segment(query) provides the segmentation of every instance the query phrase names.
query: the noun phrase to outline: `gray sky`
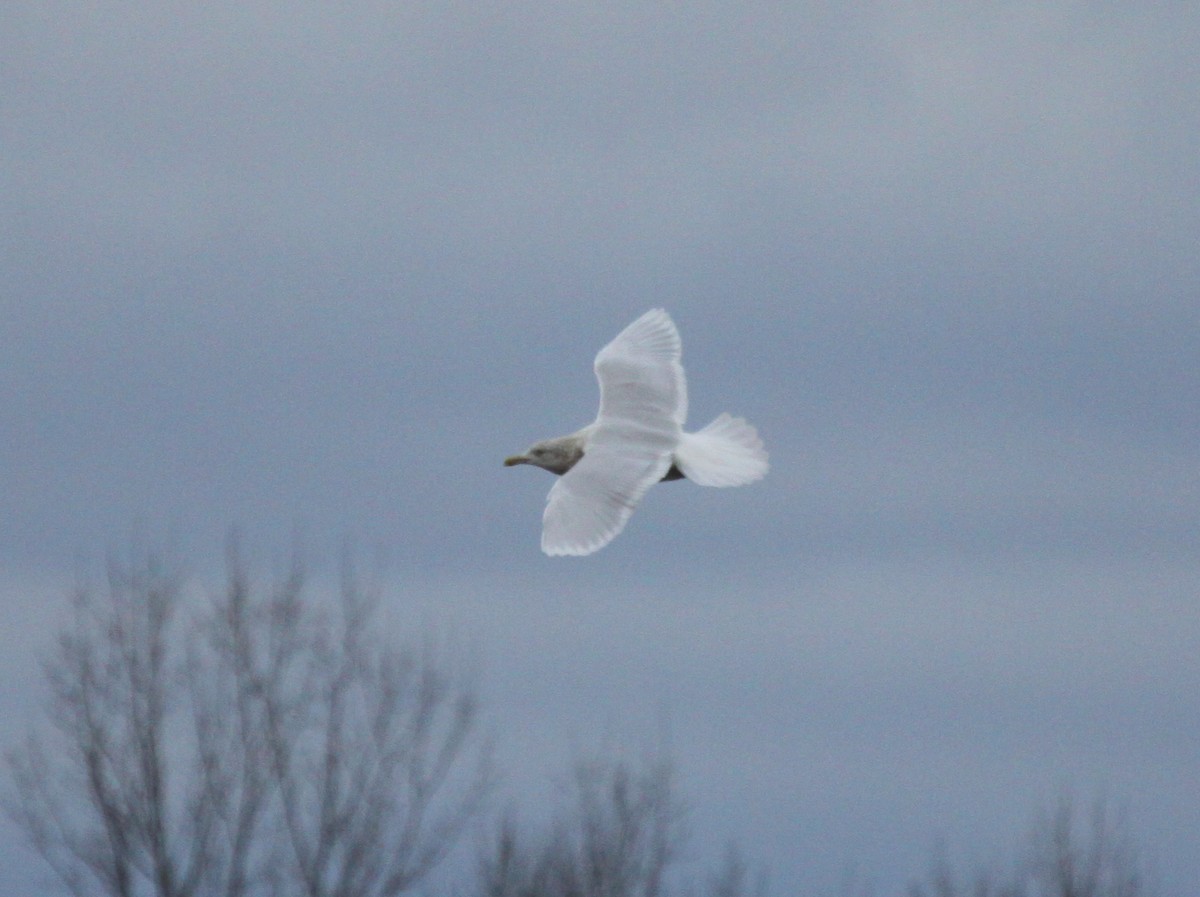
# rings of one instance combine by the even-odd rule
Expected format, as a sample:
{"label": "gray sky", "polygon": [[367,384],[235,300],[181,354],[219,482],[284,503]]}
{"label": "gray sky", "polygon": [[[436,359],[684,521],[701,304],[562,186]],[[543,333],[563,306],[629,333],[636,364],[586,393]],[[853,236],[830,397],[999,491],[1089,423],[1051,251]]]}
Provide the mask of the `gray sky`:
{"label": "gray sky", "polygon": [[[387,558],[395,614],[453,630],[481,650],[484,685],[515,791],[561,772],[575,747],[648,737],[667,716],[695,831],[695,861],[734,838],[771,871],[775,894],[834,894],[849,871],[890,895],[925,870],[939,841],[967,862],[1009,862],[1033,814],[1065,789],[1122,803],[1171,895],[1199,880],[1200,606],[1200,67],[1194,47],[1200,16],[1189,4],[832,5],[466,4],[78,4],[9,2],[0,33],[3,470],[0,592],[16,625],[0,634],[2,740],[17,738],[73,572],[142,531],[170,533],[200,568],[215,568],[231,525],[270,559],[301,538],[329,556],[346,541]],[[586,423],[596,412],[593,354],[637,314],[663,305],[682,331],[694,426],[727,409],[756,423],[773,457],[770,478],[744,490],[656,487],[614,544],[590,559],[544,559],[537,545],[548,475],[499,466],[504,455]],[[0,892],[28,891],[35,872],[15,837],[2,838]]]}

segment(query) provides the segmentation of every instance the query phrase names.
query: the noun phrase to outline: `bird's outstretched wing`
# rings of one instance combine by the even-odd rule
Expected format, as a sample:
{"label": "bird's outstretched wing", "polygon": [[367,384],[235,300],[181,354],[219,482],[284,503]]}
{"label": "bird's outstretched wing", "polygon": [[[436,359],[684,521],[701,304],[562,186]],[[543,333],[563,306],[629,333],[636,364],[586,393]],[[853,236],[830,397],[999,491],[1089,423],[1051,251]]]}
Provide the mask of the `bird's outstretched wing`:
{"label": "bird's outstretched wing", "polygon": [[663,309],[652,309],[627,327],[596,355],[594,367],[600,385],[601,399],[597,426],[607,418],[644,423],[666,417],[682,428],[687,416],[687,395],[685,375],[681,363],[682,343],[679,333],[669,315]]}
{"label": "bird's outstretched wing", "polygon": [[632,323],[596,356],[595,369],[601,391],[600,414],[588,429],[583,458],[552,487],[543,518],[542,549],[549,555],[587,555],[604,546],[620,532],[645,492],[667,472],[680,439],[687,408],[686,382],[681,362],[681,339],[667,312],[656,308]]}

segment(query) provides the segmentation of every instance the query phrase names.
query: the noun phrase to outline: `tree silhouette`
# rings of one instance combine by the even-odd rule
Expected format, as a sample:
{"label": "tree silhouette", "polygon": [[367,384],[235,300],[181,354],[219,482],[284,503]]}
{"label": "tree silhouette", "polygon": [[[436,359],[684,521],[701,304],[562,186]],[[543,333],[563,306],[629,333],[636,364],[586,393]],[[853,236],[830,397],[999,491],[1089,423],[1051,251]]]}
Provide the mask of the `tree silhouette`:
{"label": "tree silhouette", "polygon": [[337,600],[324,606],[308,596],[301,566],[267,589],[253,584],[235,550],[230,553],[226,587],[214,597],[189,584],[176,568],[153,553],[124,565],[110,564],[107,590],[80,589],[74,597],[74,623],[47,664],[49,724],[8,755],[15,786],[5,806],[72,892],[116,897],[275,894],[321,897],[386,897],[407,891],[443,860],[480,807],[491,780],[486,748],[478,734],[478,705],[470,681],[450,671],[431,648],[394,650],[371,630],[376,598],[347,574]]}
{"label": "tree silhouette", "polygon": [[483,897],[664,897],[668,895],[704,895],[708,897],[740,897],[750,892],[751,870],[733,847],[703,888],[686,888],[668,879],[685,839],[683,807],[675,785],[673,764],[667,755],[659,753],[636,762],[614,757],[593,757],[577,762],[568,790],[568,804],[547,833],[532,839],[521,833],[511,817],[502,822],[492,852],[481,862],[478,893]]}
{"label": "tree silhouette", "polygon": [[979,870],[967,883],[957,877],[944,857],[935,863],[926,883],[912,885],[908,897],[1145,897],[1150,891],[1147,874],[1125,826],[1125,820],[1102,801],[1098,801],[1084,820],[1069,797],[1061,797],[1051,812],[1043,812],[1030,832],[1026,853],[1011,874],[1000,874],[990,870]]}

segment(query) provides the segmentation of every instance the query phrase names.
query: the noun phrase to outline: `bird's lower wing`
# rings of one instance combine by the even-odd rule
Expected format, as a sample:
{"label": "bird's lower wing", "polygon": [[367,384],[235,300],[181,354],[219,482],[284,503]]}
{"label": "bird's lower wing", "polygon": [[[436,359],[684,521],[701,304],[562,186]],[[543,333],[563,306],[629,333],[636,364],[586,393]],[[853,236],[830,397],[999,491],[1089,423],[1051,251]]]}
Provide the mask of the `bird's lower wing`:
{"label": "bird's lower wing", "polygon": [[670,466],[681,435],[687,405],[685,376],[680,362],[681,342],[676,328],[664,310],[654,309],[637,319],[598,353],[594,366],[602,395],[597,419],[588,429],[583,458],[558,480],[550,492],[544,514],[542,548],[549,555],[587,555],[604,546],[618,534],[649,487],[660,480]]}
{"label": "bird's lower wing", "polygon": [[555,483],[549,494],[543,518],[542,550],[549,555],[588,555],[603,547],[621,532],[644,493],[665,474],[671,463],[671,450],[664,444],[633,449],[628,445],[607,444],[602,433],[600,439],[590,444],[581,460]]}

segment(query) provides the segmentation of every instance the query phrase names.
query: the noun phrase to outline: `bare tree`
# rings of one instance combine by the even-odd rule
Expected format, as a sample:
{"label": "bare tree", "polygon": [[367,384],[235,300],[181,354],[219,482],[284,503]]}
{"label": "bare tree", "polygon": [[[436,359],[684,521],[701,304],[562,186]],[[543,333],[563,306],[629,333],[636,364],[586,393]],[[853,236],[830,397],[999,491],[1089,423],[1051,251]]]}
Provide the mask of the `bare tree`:
{"label": "bare tree", "polygon": [[[1070,799],[1063,797],[1058,803],[1053,813],[1040,820],[1034,831],[1029,869],[1032,893],[1044,897],[1142,897],[1148,890],[1142,865],[1126,829],[1125,820],[1103,801],[1097,801],[1086,821],[1079,818]],[[1087,833],[1085,837],[1079,830],[1085,826]]]}
{"label": "bare tree", "polygon": [[912,886],[909,891],[910,897],[1145,897],[1150,891],[1142,865],[1126,829],[1125,822],[1102,801],[1097,802],[1087,820],[1083,821],[1069,798],[1061,798],[1051,813],[1042,815],[1030,834],[1028,853],[1009,876],[982,870],[966,883],[956,877],[948,862],[942,857],[935,863],[926,883]]}
{"label": "bare tree", "polygon": [[8,755],[15,785],[5,806],[73,893],[183,897],[215,895],[301,894],[316,897],[385,897],[409,890],[444,858],[480,807],[490,782],[486,747],[478,733],[478,708],[471,683],[440,662],[431,646],[394,651],[371,630],[376,598],[347,574],[337,600],[323,605],[309,596],[299,565],[271,589],[254,587],[236,553],[231,551],[227,586],[213,597],[189,585],[178,569],[153,556],[110,567],[106,592],[82,589],[74,596],[75,622],[47,664],[49,725]]}
{"label": "bare tree", "polygon": [[[665,897],[669,894],[691,894],[697,891],[670,885],[667,878],[684,842],[683,810],[676,794],[673,766],[668,758],[655,755],[638,764],[610,758],[584,760],[577,764],[569,788],[569,806],[542,840],[532,846],[523,840],[511,817],[501,825],[494,849],[481,864],[479,892],[487,897]],[[737,897],[748,892],[749,870],[737,852],[731,849],[722,865],[701,892],[716,897]]]}

